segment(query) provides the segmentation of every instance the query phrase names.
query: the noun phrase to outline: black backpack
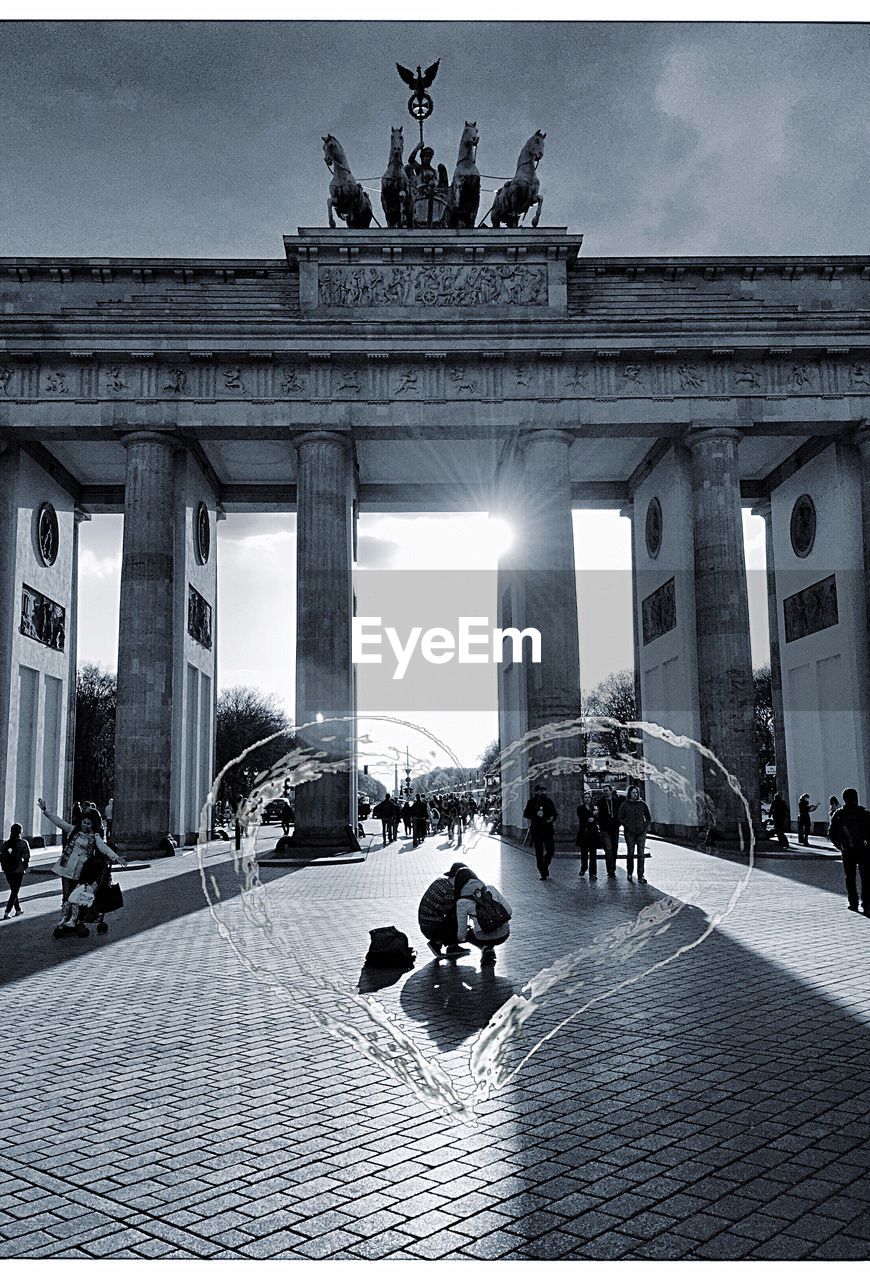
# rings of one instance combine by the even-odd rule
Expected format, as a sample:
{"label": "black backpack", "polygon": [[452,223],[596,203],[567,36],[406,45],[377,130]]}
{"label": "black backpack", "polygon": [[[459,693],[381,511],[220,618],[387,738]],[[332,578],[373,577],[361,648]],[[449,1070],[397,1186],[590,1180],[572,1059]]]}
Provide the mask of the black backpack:
{"label": "black backpack", "polygon": [[481,931],[485,933],[493,932],[497,930],[511,919],[511,912],[494,898],[489,888],[485,887],[474,894],[475,910],[474,914]]}
{"label": "black backpack", "polygon": [[392,926],[370,930],[371,943],[364,964],[376,967],[402,970],[413,967],[417,954],[410,946],[408,936]]}

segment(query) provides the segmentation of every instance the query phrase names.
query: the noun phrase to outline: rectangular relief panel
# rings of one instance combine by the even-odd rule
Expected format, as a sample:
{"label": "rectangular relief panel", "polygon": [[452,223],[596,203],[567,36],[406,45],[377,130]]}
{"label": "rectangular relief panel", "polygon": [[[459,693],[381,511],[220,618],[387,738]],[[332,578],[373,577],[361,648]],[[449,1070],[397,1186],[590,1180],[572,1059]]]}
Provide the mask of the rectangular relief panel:
{"label": "rectangular relief panel", "polygon": [[642,601],[642,619],[643,645],[649,644],[663,635],[675,629],[676,623],[675,579],[671,578]]}
{"label": "rectangular relief panel", "polygon": [[63,652],[65,645],[65,608],[29,586],[23,583],[22,590],[20,629],[21,634],[59,652]]}
{"label": "rectangular relief panel", "polygon": [[189,583],[188,602],[188,634],[200,645],[208,650],[212,648],[212,607],[205,599],[193,586]]}
{"label": "rectangular relief panel", "polygon": [[836,583],[836,575],[833,574],[784,599],[783,603],[786,644],[839,624]]}

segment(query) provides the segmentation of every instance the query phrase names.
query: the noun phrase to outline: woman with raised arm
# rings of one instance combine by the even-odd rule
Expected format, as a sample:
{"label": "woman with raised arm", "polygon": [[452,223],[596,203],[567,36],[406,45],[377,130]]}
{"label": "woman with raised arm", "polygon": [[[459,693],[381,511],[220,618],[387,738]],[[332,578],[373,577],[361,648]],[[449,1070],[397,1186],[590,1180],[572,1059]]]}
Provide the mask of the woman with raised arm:
{"label": "woman with raised arm", "polygon": [[62,930],[74,927],[81,936],[87,936],[88,930],[78,919],[79,912],[67,901],[77,885],[98,879],[102,868],[101,859],[125,867],[127,862],[104,841],[101,814],[95,809],[85,809],[78,823],[74,824],[48,811],[44,799],[40,797],[37,802],[45,817],[62,831],[65,837],[61,855],[50,870],[62,879],[62,911],[58,929]]}

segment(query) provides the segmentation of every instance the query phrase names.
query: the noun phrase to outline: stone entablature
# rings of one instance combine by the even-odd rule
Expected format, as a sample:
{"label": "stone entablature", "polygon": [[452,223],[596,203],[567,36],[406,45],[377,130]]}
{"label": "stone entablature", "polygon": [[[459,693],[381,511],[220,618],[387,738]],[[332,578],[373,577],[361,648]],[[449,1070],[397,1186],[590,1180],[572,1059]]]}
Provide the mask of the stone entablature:
{"label": "stone entablature", "polygon": [[355,232],[302,228],[297,236],[283,238],[289,265],[299,271],[299,299],[303,316],[347,316],[357,310],[370,318],[389,318],[419,312],[431,315],[433,308],[439,320],[474,315],[490,318],[564,318],[567,314],[567,269],[579,253],[583,236],[568,235],[563,228],[540,229],[531,237],[522,230],[442,231],[434,242],[431,233],[408,231]]}
{"label": "stone entablature", "polygon": [[827,354],[792,348],[743,356],[739,352],[659,351],[652,355],[628,351],[573,352],[570,348],[529,351],[456,349],[421,351],[408,355],[367,352],[260,353],[256,359],[218,358],[211,352],[180,352],[160,358],[156,352],[111,353],[105,356],[58,353],[49,359],[0,350],[0,404],[23,401],[142,403],[155,401],[191,403],[304,401],[308,402],[525,401],[760,399],[870,396],[870,346]]}

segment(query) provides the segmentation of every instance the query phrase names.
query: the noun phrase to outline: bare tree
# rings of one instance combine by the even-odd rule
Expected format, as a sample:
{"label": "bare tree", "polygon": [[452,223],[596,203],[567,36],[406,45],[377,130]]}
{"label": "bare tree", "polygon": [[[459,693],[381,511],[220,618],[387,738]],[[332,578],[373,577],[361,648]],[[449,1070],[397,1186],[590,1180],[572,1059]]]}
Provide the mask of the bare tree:
{"label": "bare tree", "polygon": [[766,774],[766,766],[775,761],[775,747],[771,673],[769,664],[753,670],[754,708],[753,735],[758,764],[758,772],[761,794],[764,798],[775,788],[775,784]]}
{"label": "bare tree", "polygon": [[[637,718],[634,675],[630,670],[621,670],[611,673],[584,697],[584,711],[587,715],[611,718],[623,726]],[[594,754],[593,743],[604,755],[631,754],[633,749],[628,730],[614,728],[593,731],[590,735],[589,754]]]}
{"label": "bare tree", "polygon": [[[277,697],[250,686],[234,686],[220,692],[217,700],[216,721],[215,767],[217,772],[249,747],[278,732],[289,728],[289,720]],[[255,776],[275,763],[291,749],[292,738],[285,733],[273,742],[250,753],[240,765],[233,766],[222,779],[221,790],[224,799],[234,803],[237,796],[247,793]]]}
{"label": "bare tree", "polygon": [[497,761],[500,754],[500,744],[498,739],[493,739],[484,750],[480,758],[479,769],[485,776],[491,773]]}
{"label": "bare tree", "polygon": [[113,793],[114,783],[114,758],[117,681],[115,673],[88,662],[78,669],[76,681],[74,771],[73,776],[73,798],[83,801],[92,800],[102,812]]}

